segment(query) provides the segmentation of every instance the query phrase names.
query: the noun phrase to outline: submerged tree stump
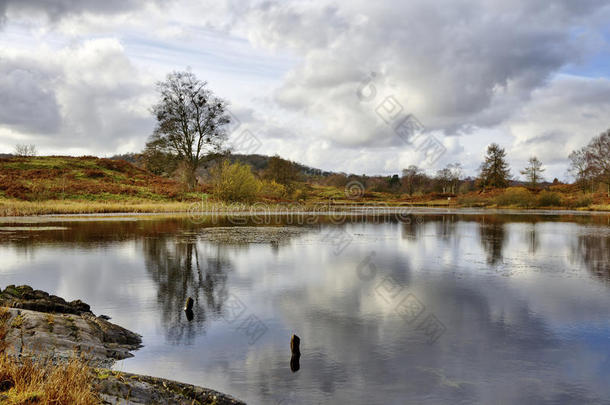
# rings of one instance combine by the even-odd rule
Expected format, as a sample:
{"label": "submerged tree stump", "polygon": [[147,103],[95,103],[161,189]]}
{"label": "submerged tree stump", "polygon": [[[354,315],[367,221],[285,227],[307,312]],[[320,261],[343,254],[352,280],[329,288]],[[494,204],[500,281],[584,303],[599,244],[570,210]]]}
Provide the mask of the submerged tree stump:
{"label": "submerged tree stump", "polygon": [[184,309],[184,310],[188,312],[188,311],[192,311],[193,306],[194,302],[192,298],[190,297],[188,297],[185,304]]}
{"label": "submerged tree stump", "polygon": [[293,334],[291,338],[290,344],[290,348],[293,355],[298,354],[300,355],[300,338],[296,335]]}

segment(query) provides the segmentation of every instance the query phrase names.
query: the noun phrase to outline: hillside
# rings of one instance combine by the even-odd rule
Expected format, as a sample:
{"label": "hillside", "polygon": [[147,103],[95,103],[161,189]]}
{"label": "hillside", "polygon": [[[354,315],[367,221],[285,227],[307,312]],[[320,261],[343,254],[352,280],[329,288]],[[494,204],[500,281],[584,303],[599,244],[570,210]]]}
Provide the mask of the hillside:
{"label": "hillside", "polygon": [[[193,204],[200,204],[202,199],[220,209],[231,209],[227,202],[202,192],[210,187],[199,187],[198,192],[186,192],[179,182],[155,175],[122,159],[108,159],[92,157],[72,157],[50,156],[46,157],[18,157],[0,158],[0,216],[126,212],[183,212],[193,210]],[[510,208],[536,208],[608,210],[610,206],[610,198],[598,191],[583,194],[578,186],[561,184],[547,186],[545,190],[520,187],[511,187],[507,189],[481,190],[474,189],[456,194],[440,193],[433,190],[408,195],[400,187],[392,189],[385,178],[349,177],[343,176],[340,183],[329,183],[335,174],[324,179],[325,175],[315,174],[314,169],[299,165],[298,170],[306,176],[287,187],[263,182],[256,202],[270,205],[298,203],[301,209],[308,208],[320,209],[320,205],[405,205],[410,206]],[[231,158],[252,165],[257,170],[263,170],[268,163],[268,157],[257,155],[238,155]]]}
{"label": "hillside", "polygon": [[[237,161],[241,163],[250,165],[255,170],[263,170],[267,168],[271,156],[255,154],[232,154],[227,158],[232,162]],[[334,173],[334,172],[327,171],[307,166],[297,162],[293,162],[298,172],[305,176],[328,176]]]}
{"label": "hillside", "polygon": [[0,158],[0,197],[25,201],[60,200],[115,201],[119,202],[144,200],[165,201],[187,198],[190,196],[182,193],[180,185],[175,181],[157,176],[124,161],[90,157],[73,157],[51,156],[49,157],[20,157]]}

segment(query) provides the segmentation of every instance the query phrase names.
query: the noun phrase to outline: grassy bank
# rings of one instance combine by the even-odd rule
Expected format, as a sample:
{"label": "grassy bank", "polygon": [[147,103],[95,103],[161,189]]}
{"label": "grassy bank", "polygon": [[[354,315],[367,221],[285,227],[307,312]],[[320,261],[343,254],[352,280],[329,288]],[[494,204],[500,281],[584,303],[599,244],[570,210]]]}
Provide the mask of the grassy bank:
{"label": "grassy bank", "polygon": [[6,159],[0,159],[0,216],[15,216],[53,214],[72,214],[126,212],[183,212],[188,210],[192,202],[207,198],[207,194],[200,192],[186,192],[178,182],[151,174],[126,162],[92,157],[74,157],[46,156],[44,157],[17,157]]}
{"label": "grassy bank", "polygon": [[353,207],[364,206],[372,206],[380,208],[406,208],[410,207],[449,208],[475,208],[490,209],[505,208],[517,210],[529,209],[594,211],[599,212],[610,212],[610,204],[593,204],[581,207],[555,205],[551,206],[530,206],[521,204],[499,205],[494,200],[484,201],[478,200],[474,205],[469,198],[466,202],[441,200],[406,202],[391,201],[386,203],[374,202],[335,202],[330,205],[326,202],[288,203],[270,203],[234,204],[210,201],[204,205],[200,202],[193,201],[189,202],[127,202],[123,203],[55,200],[35,202],[8,200],[0,200],[0,217],[47,215],[67,215],[123,213],[182,213],[208,211],[221,212],[278,212],[310,211],[323,212],[329,209],[343,211]]}
{"label": "grassy bank", "polygon": [[142,213],[187,212],[194,202],[157,202],[153,201],[133,202],[125,202],[119,203],[115,202],[93,201],[56,200],[40,201],[34,201],[36,202],[2,199],[0,199],[0,216],[23,216],[57,214],[81,214],[104,213]]}
{"label": "grassy bank", "polygon": [[318,184],[314,181],[294,183],[290,199],[285,192],[280,195],[264,188],[253,203],[238,205],[220,201],[212,197],[208,186],[200,186],[196,192],[187,192],[177,181],[154,175],[127,162],[93,157],[74,157],[48,156],[38,157],[0,159],[0,216],[23,216],[53,214],[142,213],[179,213],[192,211],[281,210],[318,210],[331,207],[341,209],[352,206],[411,206],[457,208],[461,207],[531,209],[570,209],[600,211],[610,211],[610,199],[602,192],[584,194],[577,186],[566,184],[553,185],[544,190],[514,187],[454,194],[434,193],[411,195],[399,192],[382,192],[360,189],[355,197],[350,199],[345,187]]}

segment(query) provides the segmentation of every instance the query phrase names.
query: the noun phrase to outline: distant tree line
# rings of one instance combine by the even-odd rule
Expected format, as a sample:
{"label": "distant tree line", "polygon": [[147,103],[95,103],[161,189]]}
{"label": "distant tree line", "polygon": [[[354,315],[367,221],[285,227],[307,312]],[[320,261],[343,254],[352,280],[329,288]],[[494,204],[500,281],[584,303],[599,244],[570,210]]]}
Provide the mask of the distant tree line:
{"label": "distant tree line", "polygon": [[593,191],[602,184],[605,185],[607,194],[610,198],[610,129],[592,139],[589,144],[582,148],[574,151],[569,155],[570,163],[570,167],[569,171],[583,191]]}
{"label": "distant tree line", "polygon": [[[181,181],[188,190],[194,190],[200,182],[211,184],[216,188],[240,187],[248,190],[246,200],[258,193],[283,198],[297,198],[304,184],[343,187],[351,181],[359,181],[368,193],[381,192],[411,196],[434,193],[450,196],[478,190],[505,188],[516,184],[525,185],[531,189],[538,189],[547,184],[543,176],[545,169],[542,163],[536,156],[532,156],[525,167],[518,171],[527,180],[521,183],[512,176],[505,149],[495,143],[489,145],[476,177],[465,177],[462,165],[458,162],[452,163],[430,175],[417,166],[411,165],[398,174],[386,176],[370,176],[328,172],[302,165],[277,156],[247,155],[232,154],[227,145],[227,129],[230,119],[227,109],[227,103],[207,88],[207,83],[199,80],[191,72],[172,72],[165,80],[156,84],[160,99],[151,109],[157,120],[157,125],[142,153],[117,156],[143,167],[155,174],[175,178]],[[571,153],[569,171],[583,191],[593,191],[601,184],[605,184],[610,197],[610,130],[592,139],[588,145]],[[230,199],[239,199],[234,189],[224,194]],[[20,154],[35,153],[35,149],[30,150],[22,146]]]}

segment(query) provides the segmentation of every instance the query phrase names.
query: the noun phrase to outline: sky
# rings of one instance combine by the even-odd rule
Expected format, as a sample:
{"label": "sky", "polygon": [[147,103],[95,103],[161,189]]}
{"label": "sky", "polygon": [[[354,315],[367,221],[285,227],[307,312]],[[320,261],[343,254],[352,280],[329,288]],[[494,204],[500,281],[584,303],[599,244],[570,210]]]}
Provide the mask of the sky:
{"label": "sky", "polygon": [[[568,154],[610,127],[610,1],[590,0],[443,0],[379,1],[275,0],[257,1],[231,0],[0,0],[0,153],[11,153],[16,144],[35,144],[40,154],[111,156],[115,154],[141,151],[156,125],[150,109],[158,97],[154,84],[173,71],[190,70],[230,104],[230,112],[236,119],[232,135],[253,137],[254,143],[234,143],[236,152],[274,154],[321,169],[360,174],[394,174],[414,163],[432,174],[450,163],[461,162],[467,175],[475,175],[489,143],[496,142],[506,149],[515,178],[531,156],[537,156],[546,167],[545,178],[567,179]],[[442,144],[444,152],[431,160],[396,134],[395,124],[409,114],[422,125],[425,136]]]}

